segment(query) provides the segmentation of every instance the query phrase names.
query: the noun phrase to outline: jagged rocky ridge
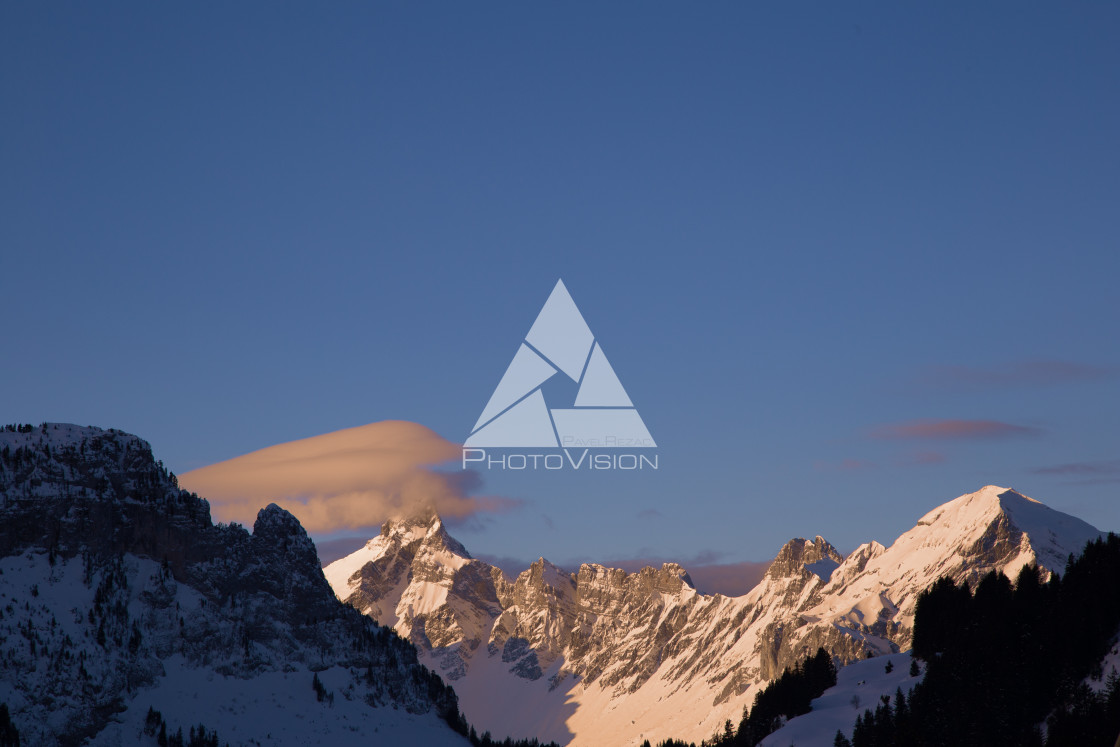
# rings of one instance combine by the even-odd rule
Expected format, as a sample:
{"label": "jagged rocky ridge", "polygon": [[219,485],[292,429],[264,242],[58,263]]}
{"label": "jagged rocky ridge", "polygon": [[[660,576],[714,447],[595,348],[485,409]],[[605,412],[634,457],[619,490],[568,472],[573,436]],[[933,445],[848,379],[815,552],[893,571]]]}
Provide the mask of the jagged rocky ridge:
{"label": "jagged rocky ridge", "polygon": [[[792,540],[782,548],[759,585],[741,598],[698,594],[684,569],[672,563],[630,574],[591,563],[569,573],[541,558],[512,581],[498,569],[471,557],[433,512],[388,524],[363,549],[326,567],[326,576],[340,598],[411,639],[429,664],[457,687],[467,717],[481,728],[573,744],[621,745],[673,736],[697,741],[711,735],[729,718],[736,722],[760,685],[822,646],[841,663],[908,648],[917,594],[940,576],[971,581],[994,569],[1013,575],[1026,563],[1035,562],[1050,570],[1063,569],[1066,557],[1100,533],[1087,524],[1007,489],[990,486],[934,509],[888,548],[874,542],[862,545],[845,558],[822,537]],[[495,706],[497,691],[505,705]]]}
{"label": "jagged rocky ridge", "polygon": [[[299,729],[333,744],[358,742],[358,727],[439,744],[467,744],[445,722],[460,723],[455,693],[418,662],[414,647],[336,600],[322,573],[314,546],[295,517],[273,504],[260,511],[251,534],[239,525],[213,525],[207,501],[179,489],[173,476],[154,460],[147,442],[119,431],[44,423],[42,427],[0,430],[0,694],[26,743],[41,745],[144,743],[139,727],[150,704],[158,702],[168,723],[186,728],[201,721],[233,745],[267,737],[277,744],[316,744]],[[313,671],[332,689],[325,705],[311,688]]]}

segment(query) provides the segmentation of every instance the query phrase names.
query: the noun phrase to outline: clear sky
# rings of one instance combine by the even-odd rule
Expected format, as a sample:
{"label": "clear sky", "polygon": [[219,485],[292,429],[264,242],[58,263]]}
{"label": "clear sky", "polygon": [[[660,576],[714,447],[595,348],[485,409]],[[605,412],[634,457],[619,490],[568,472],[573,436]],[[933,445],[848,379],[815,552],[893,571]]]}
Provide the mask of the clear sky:
{"label": "clear sky", "polygon": [[870,538],[888,543],[931,507],[988,483],[1010,486],[1105,529],[1120,529],[1120,375],[1117,224],[1120,217],[1120,6],[1107,3],[765,4],[749,3],[5,3],[0,6],[0,420],[115,426],[146,438],[167,466],[180,473],[268,446],[385,419],[410,420],[461,443],[558,277],[563,279],[659,445],[660,471],[638,475],[485,474],[477,492],[521,501],[519,508],[481,514],[454,532],[475,553],[562,562],[653,557],[723,563],[770,558],[788,537],[821,534],[845,551]]}

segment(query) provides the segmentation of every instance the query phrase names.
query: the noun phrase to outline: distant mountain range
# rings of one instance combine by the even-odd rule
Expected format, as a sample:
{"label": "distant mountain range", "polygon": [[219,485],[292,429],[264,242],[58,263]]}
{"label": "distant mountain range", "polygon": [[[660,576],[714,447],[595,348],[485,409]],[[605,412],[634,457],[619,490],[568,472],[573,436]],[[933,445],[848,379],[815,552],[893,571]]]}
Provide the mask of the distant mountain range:
{"label": "distant mountain range", "polygon": [[414,642],[422,660],[455,686],[468,720],[495,733],[540,737],[565,744],[610,747],[672,737],[698,741],[712,735],[729,719],[736,722],[761,685],[823,646],[841,663],[908,649],[918,594],[942,576],[971,583],[993,569],[1014,577],[1023,565],[1034,562],[1051,572],[1063,570],[1068,556],[1102,533],[1088,524],[1004,487],[988,486],[933,509],[888,548],[871,541],[845,557],[823,538],[790,540],[779,552],[759,585],[741,598],[698,594],[685,570],[674,563],[630,573],[589,563],[570,573],[541,558],[514,579],[468,553],[433,512],[384,524],[380,534],[354,553],[327,566],[325,574],[338,597]]}
{"label": "distant mountain range", "polygon": [[[387,523],[362,549],[322,569],[312,543],[294,516],[272,504],[259,511],[252,533],[237,525],[213,525],[206,500],[182,490],[139,438],[114,430],[48,424],[0,428],[0,701],[26,745],[158,744],[160,734],[216,733],[221,744],[367,745],[371,743],[466,745],[464,716],[481,732],[604,747],[672,737],[699,741],[740,716],[762,684],[823,646],[841,663],[909,648],[917,595],[941,576],[971,582],[992,569],[1012,575],[1029,562],[1057,572],[1098,530],[1008,489],[990,486],[934,509],[890,546],[864,544],[845,557],[821,537],[792,540],[782,548],[759,584],[743,597],[698,594],[686,570],[672,563],[631,573],[587,563],[572,573],[540,559],[514,579],[469,554],[432,511]],[[0,738],[9,730],[0,708]]]}

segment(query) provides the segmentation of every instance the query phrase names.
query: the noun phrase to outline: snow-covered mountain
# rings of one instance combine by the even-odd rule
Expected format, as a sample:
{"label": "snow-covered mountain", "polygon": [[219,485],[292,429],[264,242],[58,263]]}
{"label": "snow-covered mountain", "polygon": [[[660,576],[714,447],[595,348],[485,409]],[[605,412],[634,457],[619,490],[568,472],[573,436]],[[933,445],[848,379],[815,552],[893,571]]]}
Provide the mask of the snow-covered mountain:
{"label": "snow-covered mountain", "polygon": [[806,619],[832,621],[866,633],[883,636],[906,649],[918,594],[943,575],[972,584],[991,570],[999,570],[1013,579],[1024,565],[1035,563],[1051,572],[1063,570],[1070,553],[1078,553],[1088,541],[1101,535],[1100,531],[1081,520],[1048,507],[1013,490],[988,485],[976,493],[964,495],[929,512],[887,549],[873,542],[856,548],[822,591],[822,602],[803,613]]}
{"label": "snow-covered mountain", "polygon": [[1035,562],[1051,571],[1063,569],[1067,557],[1100,533],[1091,526],[1008,489],[990,486],[935,508],[888,548],[872,541],[843,558],[824,538],[793,539],[782,548],[759,585],[737,599],[697,593],[684,569],[672,563],[631,574],[589,563],[570,573],[540,559],[512,581],[496,568],[470,557],[434,513],[386,523],[380,535],[353,554],[326,567],[326,576],[339,598],[412,640],[424,661],[457,687],[465,715],[480,728],[520,736],[536,736],[574,745],[629,745],[671,737],[699,740],[712,735],[728,718],[736,722],[761,685],[823,645],[841,662],[908,649],[917,595],[941,575],[971,581],[994,569],[1014,576],[1024,564]]}
{"label": "snow-covered mountain", "polygon": [[274,504],[260,511],[251,534],[239,525],[212,525],[207,502],[178,488],[174,478],[153,460],[148,443],[119,431],[50,424],[0,430],[0,703],[6,704],[25,745],[156,744],[158,727],[172,734],[201,724],[228,744],[367,745],[371,743],[468,745],[447,723],[459,721],[454,692],[419,664],[414,647],[337,601],[322,573],[314,545],[295,518]]}

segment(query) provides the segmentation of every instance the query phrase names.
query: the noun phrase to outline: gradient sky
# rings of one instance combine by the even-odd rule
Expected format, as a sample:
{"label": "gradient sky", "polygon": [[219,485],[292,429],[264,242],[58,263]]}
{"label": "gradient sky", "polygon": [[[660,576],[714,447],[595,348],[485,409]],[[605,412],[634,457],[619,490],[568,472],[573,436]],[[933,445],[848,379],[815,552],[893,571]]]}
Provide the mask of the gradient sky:
{"label": "gradient sky", "polygon": [[520,501],[519,509],[482,514],[454,531],[474,553],[562,562],[650,557],[725,563],[770,558],[788,537],[822,534],[845,552],[872,538],[888,543],[931,507],[989,483],[1010,486],[1105,529],[1120,529],[1120,375],[1117,224],[1120,217],[1120,8],[1114,4],[962,3],[928,5],[680,3],[268,4],[4,3],[0,8],[0,282],[0,420],[115,426],[146,438],[169,468],[181,473],[264,447],[389,418],[419,423],[461,443],[557,279],[562,277],[661,449],[656,474],[485,474],[479,492]]}

